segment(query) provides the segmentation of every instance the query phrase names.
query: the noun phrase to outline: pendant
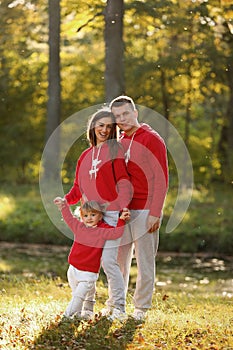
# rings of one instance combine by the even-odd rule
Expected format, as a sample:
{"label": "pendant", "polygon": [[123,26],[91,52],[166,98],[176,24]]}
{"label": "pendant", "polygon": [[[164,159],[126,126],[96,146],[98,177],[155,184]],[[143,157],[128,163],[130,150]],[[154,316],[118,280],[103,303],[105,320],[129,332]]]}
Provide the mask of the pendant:
{"label": "pendant", "polygon": [[125,161],[126,165],[127,165],[130,158],[130,150],[129,148],[125,154],[124,153],[125,159]]}
{"label": "pendant", "polygon": [[92,180],[92,176],[93,174],[95,175],[95,179],[96,179],[97,173],[99,169],[98,167],[97,169],[98,164],[102,163],[101,162],[101,160],[98,160],[98,158],[92,160],[92,166],[90,171],[89,169],[89,173]]}

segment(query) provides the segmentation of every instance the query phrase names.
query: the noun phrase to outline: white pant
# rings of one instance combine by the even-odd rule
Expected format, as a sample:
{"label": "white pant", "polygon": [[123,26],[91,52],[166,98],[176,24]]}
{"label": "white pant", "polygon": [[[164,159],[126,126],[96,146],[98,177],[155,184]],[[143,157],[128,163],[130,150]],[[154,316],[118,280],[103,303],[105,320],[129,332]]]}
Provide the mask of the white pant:
{"label": "white pant", "polygon": [[147,310],[151,305],[152,298],[155,280],[155,259],[158,247],[159,239],[159,230],[151,234],[147,232],[147,223],[149,212],[148,210],[131,210],[131,218],[127,225],[126,225],[119,249],[118,258],[119,265],[123,275],[125,287],[125,294],[127,293],[128,287],[131,263],[133,255],[133,250],[135,250],[135,254],[138,272],[137,274],[136,287],[133,299],[135,307],[136,308]]}
{"label": "white pant", "polygon": [[93,311],[94,304],[95,284],[98,277],[98,273],[95,273],[87,271],[83,271],[79,270],[73,266],[71,264],[68,269],[67,274],[68,281],[72,291],[72,298],[64,314],[65,316],[70,317],[76,313],[80,315],[82,310],[88,310]]}
{"label": "white pant", "polygon": [[[103,248],[102,259],[102,266],[107,278],[108,286],[108,291],[109,297],[106,303],[109,308],[117,308],[123,312],[125,311],[125,290],[124,281],[117,258],[118,256],[118,250],[121,239],[120,237],[119,239],[106,241]],[[104,218],[105,222],[112,226],[116,226],[119,216],[119,212],[115,211],[105,211]],[[83,308],[89,310],[91,305],[91,301],[94,300],[95,290],[95,285],[89,292],[86,297]]]}

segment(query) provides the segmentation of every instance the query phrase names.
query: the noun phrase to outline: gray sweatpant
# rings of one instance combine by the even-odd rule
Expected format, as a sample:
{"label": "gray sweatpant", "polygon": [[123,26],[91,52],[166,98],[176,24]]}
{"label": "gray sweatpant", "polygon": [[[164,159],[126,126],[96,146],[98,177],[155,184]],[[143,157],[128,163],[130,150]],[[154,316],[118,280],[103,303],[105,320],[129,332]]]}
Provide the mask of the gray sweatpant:
{"label": "gray sweatpant", "polygon": [[[118,256],[118,249],[120,244],[121,238],[114,240],[109,240],[105,243],[102,255],[102,266],[105,273],[107,277],[108,285],[108,291],[109,297],[106,303],[109,308],[118,308],[121,312],[125,312],[125,292],[124,281],[117,258]],[[109,225],[116,226],[118,220],[119,212],[115,211],[105,211],[104,219]]]}
{"label": "gray sweatpant", "polygon": [[[120,269],[119,264],[117,260],[118,254],[118,249],[120,244],[121,238],[118,239],[106,241],[103,249],[102,258],[102,266],[107,278],[108,286],[108,293],[109,297],[106,303],[109,308],[118,308],[121,312],[125,312],[125,289],[123,276]],[[116,226],[119,217],[119,212],[115,211],[106,211],[104,215],[104,221],[112,226]],[[88,294],[85,300],[84,305],[84,309],[90,309],[91,301],[94,300],[95,289],[92,289]]]}
{"label": "gray sweatpant", "polygon": [[125,227],[125,229],[118,252],[118,261],[123,275],[125,287],[125,294],[127,293],[128,287],[131,263],[134,250],[137,264],[137,271],[136,288],[134,294],[133,300],[135,308],[146,310],[151,307],[152,298],[155,280],[155,259],[157,252],[159,240],[159,230],[151,234],[147,232],[147,223],[149,212],[148,210],[131,210],[131,218]]}

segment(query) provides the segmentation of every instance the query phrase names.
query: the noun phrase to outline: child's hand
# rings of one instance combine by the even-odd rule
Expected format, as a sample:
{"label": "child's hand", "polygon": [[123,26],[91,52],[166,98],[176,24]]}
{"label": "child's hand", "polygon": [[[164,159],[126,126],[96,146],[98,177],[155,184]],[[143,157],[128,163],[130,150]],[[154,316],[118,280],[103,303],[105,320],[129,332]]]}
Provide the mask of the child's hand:
{"label": "child's hand", "polygon": [[57,205],[58,209],[61,210],[65,207],[66,199],[64,199],[60,197],[56,197],[53,202],[54,202],[55,205]]}
{"label": "child's hand", "polygon": [[131,213],[130,215],[130,210],[127,208],[123,208],[122,213],[121,211],[120,219],[127,221],[130,219]]}

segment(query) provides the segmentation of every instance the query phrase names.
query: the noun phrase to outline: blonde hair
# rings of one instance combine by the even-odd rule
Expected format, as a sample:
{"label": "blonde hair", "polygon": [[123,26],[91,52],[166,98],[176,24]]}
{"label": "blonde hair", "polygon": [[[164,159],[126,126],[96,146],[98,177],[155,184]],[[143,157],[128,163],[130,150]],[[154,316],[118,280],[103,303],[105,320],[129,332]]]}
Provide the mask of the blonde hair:
{"label": "blonde hair", "polygon": [[89,201],[87,201],[82,204],[80,208],[80,213],[82,216],[83,211],[87,211],[88,212],[90,211],[99,213],[104,214],[105,211],[108,204],[101,204],[93,200]]}

